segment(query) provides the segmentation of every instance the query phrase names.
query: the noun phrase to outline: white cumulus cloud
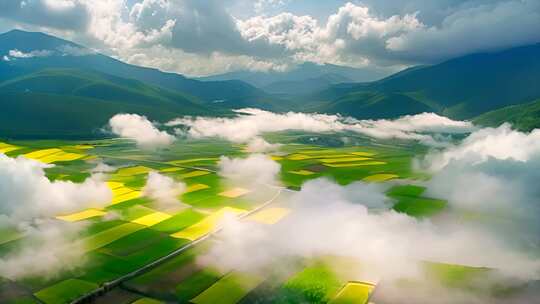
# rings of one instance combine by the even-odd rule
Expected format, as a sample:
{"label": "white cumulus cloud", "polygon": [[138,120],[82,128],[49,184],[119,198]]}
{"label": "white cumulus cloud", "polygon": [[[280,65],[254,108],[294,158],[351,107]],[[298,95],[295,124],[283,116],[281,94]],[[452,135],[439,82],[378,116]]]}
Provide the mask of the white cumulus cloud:
{"label": "white cumulus cloud", "polygon": [[112,194],[104,181],[97,174],[79,184],[68,181],[51,181],[46,177],[44,169],[51,166],[21,157],[13,158],[0,154],[0,213],[22,220],[37,217],[55,216],[61,213],[69,213],[91,207],[101,207],[110,202]]}
{"label": "white cumulus cloud", "polygon": [[437,223],[426,220],[419,220],[391,210],[372,212],[368,207],[386,207],[388,202],[384,194],[384,188],[358,183],[343,187],[323,179],[318,179],[304,184],[300,192],[292,196],[286,206],[293,209],[288,217],[273,225],[263,225],[248,221],[229,220],[224,226],[220,239],[201,261],[229,269],[238,269],[244,271],[263,271],[267,266],[278,267],[286,257],[312,257],[332,255],[357,258],[363,265],[360,275],[375,280],[382,279],[389,280],[417,275],[423,261],[431,261],[497,268],[507,276],[524,279],[538,278],[540,274],[540,260],[530,256],[519,248],[513,246],[513,240],[500,235],[496,232],[462,223]]}
{"label": "white cumulus cloud", "polygon": [[75,244],[73,241],[84,226],[72,223],[64,223],[50,218],[55,216],[79,211],[89,208],[103,207],[110,202],[112,195],[111,191],[99,175],[94,175],[81,183],[75,183],[68,181],[51,181],[46,177],[44,169],[51,166],[21,157],[12,158],[0,153],[0,226],[10,226],[15,228],[25,235],[20,247],[0,258],[0,275],[14,279],[35,276],[53,277],[61,271],[74,269],[83,263],[84,252],[80,244]]}
{"label": "white cumulus cloud", "polygon": [[182,182],[177,182],[172,178],[161,174],[157,172],[149,172],[146,184],[143,189],[143,193],[163,207],[167,208],[181,205],[180,204],[179,197],[186,189],[186,185]]}
{"label": "white cumulus cloud", "polygon": [[137,145],[143,148],[149,148],[166,146],[172,144],[176,138],[164,131],[160,131],[156,126],[145,117],[135,114],[118,114],[109,119],[109,124],[113,133],[121,137],[136,141]]}
{"label": "white cumulus cloud", "polygon": [[241,109],[236,112],[240,114],[233,118],[185,117],[176,119],[168,123],[169,127],[180,125],[189,127],[188,134],[196,138],[205,137],[220,137],[238,143],[245,143],[258,137],[265,132],[274,132],[290,130],[299,130],[311,132],[332,132],[351,131],[377,138],[388,139],[397,139],[416,140],[433,145],[441,144],[438,139],[427,133],[468,133],[475,129],[471,122],[456,121],[431,113],[406,116],[393,120],[361,120],[335,115],[290,112],[281,114],[257,109]]}
{"label": "white cumulus cloud", "polygon": [[251,154],[245,158],[231,158],[224,156],[221,157],[218,164],[219,170],[219,175],[225,178],[232,184],[250,188],[259,187],[262,185],[272,185],[277,184],[278,176],[282,166],[266,155],[260,154]]}
{"label": "white cumulus cloud", "polygon": [[53,52],[49,50],[35,50],[28,52],[23,52],[17,49],[13,49],[8,52],[8,55],[13,58],[25,58],[42,57],[46,57],[50,56],[54,53]]}

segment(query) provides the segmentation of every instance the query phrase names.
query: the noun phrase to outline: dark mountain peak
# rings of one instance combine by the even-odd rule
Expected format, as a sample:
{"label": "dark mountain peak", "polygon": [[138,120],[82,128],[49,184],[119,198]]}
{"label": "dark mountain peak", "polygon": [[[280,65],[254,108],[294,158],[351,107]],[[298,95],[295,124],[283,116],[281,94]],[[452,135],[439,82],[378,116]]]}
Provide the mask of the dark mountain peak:
{"label": "dark mountain peak", "polygon": [[0,34],[0,55],[5,55],[11,50],[18,50],[24,52],[29,52],[41,50],[51,51],[55,51],[61,48],[68,47],[87,50],[84,47],[69,41],[40,32],[32,32],[16,29]]}

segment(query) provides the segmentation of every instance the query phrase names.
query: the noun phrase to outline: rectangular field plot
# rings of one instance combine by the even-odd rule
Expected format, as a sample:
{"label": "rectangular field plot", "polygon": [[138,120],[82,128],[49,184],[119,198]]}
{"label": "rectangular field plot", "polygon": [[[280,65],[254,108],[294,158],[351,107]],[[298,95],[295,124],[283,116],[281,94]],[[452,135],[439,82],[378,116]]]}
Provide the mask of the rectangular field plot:
{"label": "rectangular field plot", "polygon": [[361,282],[349,282],[339,291],[335,298],[333,298],[328,304],[364,304],[368,303],[369,297],[375,286],[373,284]]}
{"label": "rectangular field plot", "polygon": [[316,173],[308,170],[302,169],[303,170],[290,171],[288,172],[294,174],[307,176],[308,175],[312,175]]}
{"label": "rectangular field plot", "polygon": [[77,279],[67,279],[56,284],[52,286],[46,288],[39,291],[34,294],[38,299],[47,304],[57,304],[68,303],[89,292],[97,288],[98,286],[97,284]]}
{"label": "rectangular field plot", "polygon": [[186,179],[211,174],[211,172],[202,170],[196,170],[188,173],[180,174],[180,176],[182,179]]}
{"label": "rectangular field plot", "polygon": [[132,303],[133,304],[162,304],[165,303],[158,300],[146,297],[137,300]]}
{"label": "rectangular field plot", "polygon": [[234,304],[241,300],[244,296],[262,282],[264,281],[264,277],[250,274],[233,271],[224,277],[193,299],[190,302],[197,304],[212,304],[216,303],[229,304]]}
{"label": "rectangular field plot", "polygon": [[376,153],[371,152],[367,152],[358,151],[354,152],[350,152],[350,154],[356,155],[358,156],[371,157],[376,155]]}
{"label": "rectangular field plot", "polygon": [[220,280],[222,276],[220,273],[211,269],[204,269],[194,273],[190,276],[184,280],[175,287],[175,292],[176,298],[179,303],[193,303],[192,301],[188,301],[191,299],[202,293],[215,283]]}
{"label": "rectangular field plot", "polygon": [[73,222],[84,220],[91,218],[104,216],[107,212],[101,210],[95,209],[88,209],[83,211],[67,215],[57,216],[56,218],[64,221]]}
{"label": "rectangular field plot", "polygon": [[426,189],[425,187],[413,185],[399,185],[401,186],[396,186],[391,188],[386,194],[391,197],[402,197],[400,196],[416,197],[420,196]]}
{"label": "rectangular field plot", "polygon": [[162,239],[169,236],[168,235],[149,229],[142,229],[119,239],[101,248],[100,251],[108,254],[120,257],[126,256],[140,250],[143,250],[148,247],[154,245]]}
{"label": "rectangular field plot", "polygon": [[0,142],[0,153],[4,153],[5,154],[19,149],[22,148],[17,146],[4,143]]}
{"label": "rectangular field plot", "polygon": [[345,163],[325,163],[324,165],[329,167],[336,168],[359,167],[364,166],[369,166],[384,165],[388,163],[381,161],[363,161],[365,162]]}
{"label": "rectangular field plot", "polygon": [[[192,279],[193,285],[187,282],[197,273],[202,271],[203,267],[196,263],[196,257],[203,252],[204,247],[199,246],[189,249],[176,256],[175,256],[153,269],[135,278],[130,280],[125,283],[126,287],[132,290],[145,294],[151,291],[154,296],[165,299],[174,300],[182,298],[185,303],[219,279],[220,275],[216,273],[212,275],[213,279],[207,284],[201,284],[200,280]],[[202,288],[194,293],[193,288],[195,284],[199,286],[203,285]],[[177,287],[181,285],[186,287],[185,289]],[[178,289],[183,289],[179,293]],[[210,274],[209,270],[205,271]]]}
{"label": "rectangular field plot", "polygon": [[190,208],[176,214],[169,218],[151,227],[154,230],[162,232],[171,234],[179,231],[183,229],[196,223],[204,218],[205,215]]}
{"label": "rectangular field plot", "polygon": [[132,167],[122,168],[117,171],[116,174],[116,175],[125,176],[131,176],[136,175],[145,174],[151,171],[152,171],[152,169],[144,166],[134,166]]}
{"label": "rectangular field plot", "polygon": [[205,184],[191,184],[193,185],[189,185],[184,192],[184,194],[194,192],[201,190],[207,189],[211,187]]}
{"label": "rectangular field plot", "polygon": [[153,212],[155,213],[148,214],[133,220],[132,222],[138,224],[143,225],[149,227],[157,224],[170,218],[171,218],[171,215],[161,212]]}
{"label": "rectangular field plot", "polygon": [[169,167],[167,168],[162,169],[159,171],[163,173],[176,172],[180,171],[185,170],[185,168],[179,167]]}
{"label": "rectangular field plot", "polygon": [[320,160],[324,163],[347,163],[359,161],[371,160],[371,158],[363,157],[345,157],[341,158],[334,158],[322,159]]}
{"label": "rectangular field plot", "polygon": [[187,239],[192,241],[197,239],[211,232],[216,229],[219,223],[223,219],[228,216],[237,216],[248,211],[236,208],[229,207],[225,207],[208,216],[199,222],[171,235],[172,237],[179,238]]}
{"label": "rectangular field plot", "polygon": [[48,155],[51,155],[55,153],[62,152],[62,150],[57,148],[52,148],[48,149],[45,149],[34,151],[23,155],[27,158],[32,159],[38,159],[44,157]]}
{"label": "rectangular field plot", "polygon": [[394,210],[416,217],[427,217],[432,216],[442,211],[446,206],[446,201],[437,199],[426,198],[418,197],[409,197],[405,196],[397,198],[398,197],[393,196],[399,200],[393,207]]}
{"label": "rectangular field plot", "polygon": [[237,187],[223,192],[219,193],[220,196],[223,196],[229,198],[236,198],[242,196],[251,192],[250,190],[242,188]]}
{"label": "rectangular field plot", "polygon": [[114,196],[112,201],[111,204],[112,205],[120,204],[121,203],[131,200],[141,197],[142,193],[143,192],[137,191],[132,191],[116,196]]}
{"label": "rectangular field plot", "polygon": [[343,283],[333,271],[330,267],[322,263],[317,263],[308,267],[293,276],[286,282],[282,288],[283,299],[283,303],[295,302],[306,303],[323,303],[327,302],[335,296]]}
{"label": "rectangular field plot", "polygon": [[86,156],[85,154],[75,153],[70,153],[61,151],[61,152],[56,153],[39,158],[38,160],[44,163],[48,163],[63,162],[72,161],[84,158]]}
{"label": "rectangular field plot", "polygon": [[363,177],[363,181],[370,182],[382,182],[397,178],[399,178],[399,176],[395,174],[375,174],[373,175],[368,176],[364,178]]}
{"label": "rectangular field plot", "polygon": [[120,225],[100,232],[81,240],[87,252],[88,251],[94,250],[107,245],[117,240],[130,234],[145,228],[145,226],[132,223],[126,223],[121,225]]}

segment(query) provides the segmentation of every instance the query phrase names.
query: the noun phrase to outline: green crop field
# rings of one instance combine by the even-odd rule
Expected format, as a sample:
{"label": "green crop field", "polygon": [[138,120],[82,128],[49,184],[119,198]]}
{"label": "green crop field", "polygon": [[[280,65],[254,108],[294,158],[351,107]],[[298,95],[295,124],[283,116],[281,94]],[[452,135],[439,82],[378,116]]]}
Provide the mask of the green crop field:
{"label": "green crop field", "polygon": [[[447,211],[445,200],[424,196],[427,174],[413,170],[413,159],[426,152],[425,148],[414,143],[373,142],[361,137],[356,138],[353,145],[329,146],[308,144],[303,139],[305,134],[297,132],[270,133],[267,138],[284,143],[279,151],[266,155],[280,166],[278,187],[264,185],[259,192],[228,197],[222,194],[231,189],[219,172],[220,156],[247,157],[243,145],[236,145],[220,140],[190,139],[163,149],[151,151],[137,148],[132,142],[124,140],[64,141],[15,141],[8,144],[19,148],[6,153],[11,157],[22,155],[37,155],[37,161],[53,159],[42,155],[58,150],[79,155],[77,160],[54,161],[54,165],[45,169],[46,177],[52,180],[80,183],[90,175],[96,159],[107,163],[117,169],[106,174],[113,195],[112,203],[91,213],[80,213],[55,219],[69,225],[82,225],[73,243],[83,248],[85,262],[77,268],[49,277],[38,276],[0,282],[1,295],[2,303],[67,303],[92,292],[107,283],[118,279],[122,281],[103,295],[94,298],[95,303],[197,303],[347,303],[370,297],[373,289],[371,283],[357,282],[359,278],[337,271],[330,260],[339,261],[343,258],[303,259],[293,256],[274,262],[288,264],[287,272],[275,269],[255,274],[235,269],[222,270],[201,263],[201,259],[215,244],[213,238],[197,241],[218,227],[223,210],[235,210],[237,216],[275,200],[285,220],[289,213],[287,198],[297,192],[308,181],[323,177],[341,185],[362,181],[382,185],[394,211],[420,218],[429,218]],[[457,265],[426,263],[425,272],[432,279],[452,288],[469,289],[487,270]],[[185,183],[185,193],[177,197],[179,204],[165,208],[143,194],[149,171],[157,171],[175,181]],[[0,227],[0,257],[12,255],[26,240],[25,235],[16,226]],[[124,280],[123,276],[142,269],[140,273]],[[170,257],[156,264],[151,264],[172,253]],[[267,221],[271,224],[282,219]]]}

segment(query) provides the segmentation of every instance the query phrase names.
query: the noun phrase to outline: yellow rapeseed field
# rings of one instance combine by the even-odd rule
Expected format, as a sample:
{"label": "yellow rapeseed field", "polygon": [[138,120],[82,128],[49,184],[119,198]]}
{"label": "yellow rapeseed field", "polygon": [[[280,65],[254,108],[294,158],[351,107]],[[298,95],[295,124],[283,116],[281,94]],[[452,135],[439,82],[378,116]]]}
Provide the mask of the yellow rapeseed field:
{"label": "yellow rapeseed field", "polygon": [[117,171],[116,174],[122,176],[132,176],[134,175],[145,174],[151,171],[152,171],[152,169],[144,166],[134,166],[132,167],[122,168]]}
{"label": "yellow rapeseed field", "polygon": [[399,178],[399,176],[394,174],[377,174],[373,175],[363,178],[363,181],[370,182],[383,182],[392,179]]}
{"label": "yellow rapeseed field", "polygon": [[117,196],[113,197],[111,204],[112,205],[118,204],[132,199],[138,198],[140,197],[142,193],[139,191],[133,191]]}
{"label": "yellow rapeseed field", "polygon": [[324,165],[328,167],[338,168],[353,167],[363,166],[374,165],[382,165],[386,164],[386,162],[380,161],[364,161],[366,162],[348,163],[325,163]]}
{"label": "yellow rapeseed field", "polygon": [[230,198],[236,198],[244,195],[252,191],[250,191],[250,190],[238,187],[232,189],[219,193],[220,196],[222,196]]}
{"label": "yellow rapeseed field", "polygon": [[300,175],[306,176],[315,174],[314,172],[307,170],[302,169],[304,170],[289,171],[289,173]]}
{"label": "yellow rapeseed field", "polygon": [[364,156],[368,157],[376,155],[374,154],[376,153],[366,152],[356,151],[358,152],[351,152],[350,154],[356,155],[359,156]]}
{"label": "yellow rapeseed field", "polygon": [[180,177],[185,179],[188,178],[194,177],[207,175],[211,173],[212,172],[200,170],[195,170],[197,171],[188,172],[190,173],[181,174]]}
{"label": "yellow rapeseed field", "polygon": [[362,157],[348,157],[344,158],[336,158],[322,159],[320,160],[324,163],[332,163],[349,162],[362,161],[366,160],[370,160],[372,158]]}
{"label": "yellow rapeseed field", "polygon": [[27,158],[32,159],[38,159],[43,157],[46,156],[54,154],[54,153],[63,152],[61,149],[55,148],[51,148],[49,149],[45,149],[34,151],[23,155]]}
{"label": "yellow rapeseed field", "polygon": [[55,218],[65,221],[70,222],[74,222],[105,215],[107,212],[97,209],[88,209],[83,211],[67,215],[58,216]]}
{"label": "yellow rapeseed field", "polygon": [[108,187],[112,190],[119,188],[124,187],[124,184],[120,182],[108,181],[107,183]]}
{"label": "yellow rapeseed field", "polygon": [[172,237],[179,238],[187,239],[192,241],[197,239],[209,233],[218,228],[219,222],[223,220],[226,216],[237,216],[246,212],[247,210],[230,207],[225,207],[209,215],[202,220],[197,223],[190,226],[178,232],[171,235]]}
{"label": "yellow rapeseed field", "polygon": [[171,172],[175,172],[185,170],[185,168],[179,167],[168,167],[170,168],[161,169],[160,172],[165,172],[163,173]]}
{"label": "yellow rapeseed field", "polygon": [[72,161],[80,159],[85,157],[85,155],[83,154],[75,153],[71,153],[60,151],[62,152],[59,152],[44,156],[40,158],[38,158],[38,160],[44,163],[50,163],[66,161]]}
{"label": "yellow rapeseed field", "polygon": [[193,185],[189,185],[184,192],[184,193],[188,193],[195,192],[201,190],[211,188],[208,185],[204,184],[191,184]]}
{"label": "yellow rapeseed field", "polygon": [[352,303],[365,304],[369,301],[369,297],[375,286],[373,284],[362,282],[348,282],[329,303],[331,304],[346,303]]}
{"label": "yellow rapeseed field", "polygon": [[138,218],[132,221],[134,223],[142,225],[149,227],[157,224],[165,220],[170,219],[171,215],[161,212],[155,212]]}
{"label": "yellow rapeseed field", "polygon": [[292,160],[304,160],[313,158],[314,157],[302,154],[293,154],[288,156],[287,155],[287,159]]}
{"label": "yellow rapeseed field", "polygon": [[5,143],[0,142],[0,153],[9,153],[9,152],[17,150],[21,148],[22,147],[12,145]]}

